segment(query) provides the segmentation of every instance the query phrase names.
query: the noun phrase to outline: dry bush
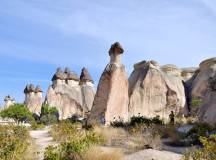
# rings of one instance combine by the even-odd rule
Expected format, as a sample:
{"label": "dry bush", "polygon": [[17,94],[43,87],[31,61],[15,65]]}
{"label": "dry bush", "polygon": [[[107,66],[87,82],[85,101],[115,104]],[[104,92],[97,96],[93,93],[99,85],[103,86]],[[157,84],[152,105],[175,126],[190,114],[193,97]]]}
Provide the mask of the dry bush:
{"label": "dry bush", "polygon": [[92,146],[92,148],[91,146],[85,154],[84,157],[85,160],[121,160],[123,156],[123,154],[121,150],[119,149],[102,148],[100,148],[102,147]]}
{"label": "dry bush", "polygon": [[96,126],[94,127],[94,131],[96,134],[104,139],[106,144],[108,145],[112,145],[111,144],[113,140],[120,139],[126,136],[126,132],[122,129],[120,128],[106,127]]}

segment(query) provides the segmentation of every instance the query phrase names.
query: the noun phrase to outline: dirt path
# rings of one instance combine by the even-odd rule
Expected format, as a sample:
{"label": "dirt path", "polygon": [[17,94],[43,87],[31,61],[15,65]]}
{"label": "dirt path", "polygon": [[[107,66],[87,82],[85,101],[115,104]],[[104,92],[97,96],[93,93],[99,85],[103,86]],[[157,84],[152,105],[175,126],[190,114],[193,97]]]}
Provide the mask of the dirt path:
{"label": "dirt path", "polygon": [[38,147],[39,152],[38,156],[38,160],[43,160],[44,156],[44,152],[46,147],[50,145],[54,145],[56,144],[53,140],[53,139],[49,133],[48,129],[44,129],[42,130],[36,130],[30,131],[30,136],[35,139],[35,142]]}

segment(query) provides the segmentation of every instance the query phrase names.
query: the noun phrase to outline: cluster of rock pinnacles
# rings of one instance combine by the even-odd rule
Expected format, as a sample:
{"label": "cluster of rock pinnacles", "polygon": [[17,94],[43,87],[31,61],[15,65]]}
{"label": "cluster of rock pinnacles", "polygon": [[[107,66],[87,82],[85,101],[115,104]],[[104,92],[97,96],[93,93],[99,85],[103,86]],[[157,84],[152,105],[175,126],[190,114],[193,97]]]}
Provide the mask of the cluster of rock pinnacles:
{"label": "cluster of rock pinnacles", "polygon": [[174,111],[175,115],[183,116],[191,113],[191,102],[194,97],[200,98],[203,102],[196,113],[200,120],[205,122],[214,123],[216,122],[216,58],[212,58],[204,61],[200,64],[199,68],[188,68],[180,69],[176,66],[171,64],[160,66],[156,61],[143,61],[135,64],[133,71],[128,79],[125,67],[121,62],[121,55],[123,54],[124,50],[120,44],[116,41],[111,47],[109,51],[110,61],[106,66],[100,78],[96,93],[94,89],[94,83],[87,69],[83,67],[80,78],[67,67],[63,72],[59,67],[57,70],[52,79],[52,85],[50,85],[46,94],[45,101],[43,102],[42,93],[40,86],[27,85],[24,91],[25,95],[25,104],[30,110],[32,112],[39,115],[43,103],[47,104],[52,107],[53,106],[57,107],[61,119],[66,119],[76,114],[83,117],[87,116],[89,122],[93,121],[97,121],[104,124],[109,124],[115,121],[127,121],[134,116],[143,116],[149,118],[160,116],[161,118],[168,119],[170,112]]}

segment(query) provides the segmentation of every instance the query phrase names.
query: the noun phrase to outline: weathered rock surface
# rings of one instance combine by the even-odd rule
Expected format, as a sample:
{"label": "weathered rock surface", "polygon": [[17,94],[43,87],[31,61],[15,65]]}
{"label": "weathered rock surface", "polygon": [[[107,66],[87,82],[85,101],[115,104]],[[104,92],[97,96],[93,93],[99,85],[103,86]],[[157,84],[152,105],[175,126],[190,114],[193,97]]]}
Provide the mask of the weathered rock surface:
{"label": "weathered rock surface", "polygon": [[85,113],[90,112],[93,104],[95,93],[94,87],[94,83],[93,80],[88,71],[86,68],[83,68],[80,76],[80,84],[82,96],[82,99],[83,109]]}
{"label": "weathered rock surface", "polygon": [[4,103],[4,108],[9,108],[7,107],[11,106],[15,104],[15,100],[9,95],[4,98],[5,105]]}
{"label": "weathered rock surface", "polygon": [[153,61],[146,62],[145,60],[141,62],[134,65],[134,70],[129,78],[129,95],[130,99],[129,110],[130,117],[135,116],[144,116],[149,118],[157,116],[157,115],[163,118],[167,119],[171,111],[173,111],[177,114],[182,114],[187,111],[186,109],[187,107],[185,95],[185,91],[183,83],[180,77],[180,71],[179,73],[176,67],[170,65],[162,66],[162,70],[157,62]]}
{"label": "weathered rock surface", "polygon": [[181,76],[185,82],[186,82],[192,78],[198,68],[192,67],[190,68],[182,68],[181,71]]}
{"label": "weathered rock surface", "polygon": [[120,56],[124,51],[120,44],[116,41],[111,47],[109,51],[110,58],[110,62],[106,67],[101,76],[98,86],[96,94],[91,112],[89,119],[90,121],[94,121],[94,120],[98,121],[102,123],[109,124],[114,121],[127,121],[128,119],[128,84],[127,75],[125,70],[125,66],[120,62]]}
{"label": "weathered rock surface", "polygon": [[191,96],[201,98],[203,102],[203,104],[199,107],[198,116],[200,120],[201,121],[209,123],[216,123],[216,89],[216,58],[212,58],[204,61],[200,64],[199,69],[193,79],[191,89]]}
{"label": "weathered rock surface", "polygon": [[41,112],[42,102],[43,104],[42,90],[40,86],[38,86],[35,88],[33,84],[29,84],[29,86],[28,84],[24,90],[25,95],[25,99],[24,103],[28,108],[30,111],[31,112],[39,116]]}
{"label": "weathered rock surface", "polygon": [[53,83],[48,89],[45,102],[51,107],[55,107],[58,109],[59,113],[59,119],[65,119],[69,118],[74,114],[82,116],[83,114],[82,101],[81,90],[79,84],[79,79],[76,74],[72,72],[71,72],[67,67],[63,73],[59,67],[52,79]]}

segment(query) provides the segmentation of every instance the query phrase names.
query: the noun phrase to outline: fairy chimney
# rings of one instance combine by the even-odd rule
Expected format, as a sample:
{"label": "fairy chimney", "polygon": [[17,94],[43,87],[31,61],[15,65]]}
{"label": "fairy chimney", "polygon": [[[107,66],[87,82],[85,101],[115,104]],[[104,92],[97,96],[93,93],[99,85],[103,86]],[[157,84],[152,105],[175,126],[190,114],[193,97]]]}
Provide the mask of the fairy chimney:
{"label": "fairy chimney", "polygon": [[110,62],[106,67],[101,76],[98,86],[95,98],[93,104],[90,116],[89,117],[89,122],[96,121],[109,125],[111,122],[118,121],[127,121],[128,119],[128,82],[125,67],[121,62],[121,54],[123,54],[124,50],[118,41],[111,46],[111,47],[109,51],[110,61]]}
{"label": "fairy chimney", "polygon": [[9,108],[7,107],[11,106],[15,104],[15,100],[9,95],[7,95],[4,99],[5,105],[4,103],[4,108]]}

